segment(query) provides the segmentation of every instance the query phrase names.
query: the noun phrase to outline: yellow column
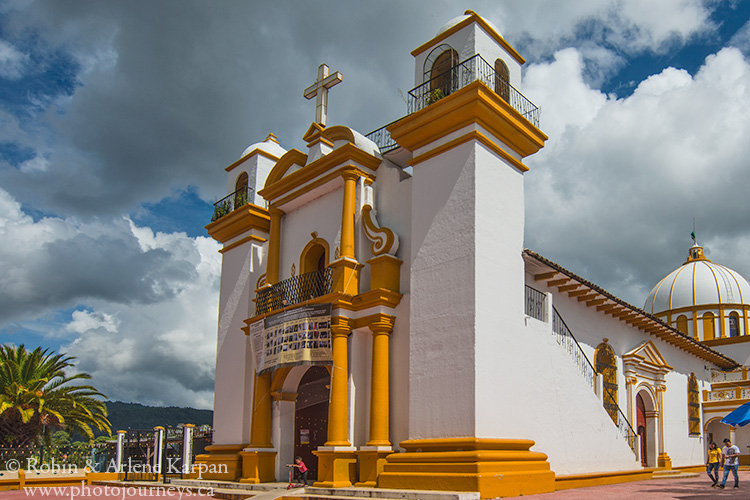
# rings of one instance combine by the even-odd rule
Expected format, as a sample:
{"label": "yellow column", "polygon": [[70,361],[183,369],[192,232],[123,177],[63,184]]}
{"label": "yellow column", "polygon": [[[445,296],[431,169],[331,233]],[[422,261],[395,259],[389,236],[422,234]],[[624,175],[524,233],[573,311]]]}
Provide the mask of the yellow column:
{"label": "yellow column", "polygon": [[393,452],[389,438],[389,340],[395,318],[381,314],[379,319],[369,326],[373,336],[372,353],[372,364],[371,379],[369,440],[365,446],[361,447],[357,454],[359,459],[359,481],[355,486],[362,487],[374,487],[378,485],[378,476],[383,472],[386,462],[386,457]]}
{"label": "yellow column", "polygon": [[337,488],[351,486],[356,479],[356,471],[357,461],[355,449],[351,447],[348,437],[349,394],[348,387],[349,372],[348,367],[348,337],[352,330],[347,318],[339,317],[334,317],[331,324],[332,342],[332,361],[328,426],[328,440],[324,446],[313,453],[318,456],[318,481],[312,486],[327,488]]}
{"label": "yellow column", "polygon": [[659,468],[668,469],[672,469],[672,462],[665,450],[665,441],[664,437],[665,427],[665,417],[663,395],[666,390],[666,385],[661,384],[656,386],[657,401],[659,412],[659,448],[657,464]]}
{"label": "yellow column", "polygon": [[347,170],[342,173],[344,181],[344,189],[342,213],[340,256],[355,259],[354,246],[355,211],[356,205],[356,183],[359,177],[356,172]]}
{"label": "yellow column", "polygon": [[373,336],[370,411],[370,419],[369,440],[366,446],[391,446],[389,438],[389,339],[393,325],[393,321],[384,320],[370,325]]}
{"label": "yellow column", "polygon": [[269,209],[270,219],[270,229],[268,249],[268,257],[266,269],[266,283],[270,285],[277,283],[279,279],[280,240],[281,226],[281,220],[284,214],[282,210],[275,208]]}
{"label": "yellow column", "polygon": [[348,437],[348,421],[349,405],[348,382],[349,375],[348,364],[348,336],[352,332],[347,318],[338,317],[332,319],[331,329],[332,337],[332,363],[330,397],[328,425],[328,439],[324,446],[351,446]]}

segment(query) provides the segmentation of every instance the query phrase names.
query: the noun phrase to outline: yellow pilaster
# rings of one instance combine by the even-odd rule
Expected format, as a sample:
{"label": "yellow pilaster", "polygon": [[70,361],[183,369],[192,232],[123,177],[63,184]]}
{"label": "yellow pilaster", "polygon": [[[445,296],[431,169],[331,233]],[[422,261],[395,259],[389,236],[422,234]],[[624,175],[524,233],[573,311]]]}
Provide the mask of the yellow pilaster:
{"label": "yellow pilaster", "polygon": [[354,237],[356,198],[356,185],[359,175],[353,170],[347,170],[341,173],[344,180],[344,188],[342,214],[340,251],[340,256],[348,258],[355,259]]}
{"label": "yellow pilaster", "polygon": [[356,480],[356,469],[357,461],[355,448],[351,446],[348,437],[349,394],[348,381],[349,376],[348,361],[348,339],[351,329],[348,318],[340,317],[333,317],[331,323],[332,345],[332,361],[328,429],[328,439],[324,446],[320,447],[314,453],[318,458],[318,481],[314,483],[315,487],[335,488],[351,486]]}
{"label": "yellow pilaster", "polygon": [[256,484],[275,480],[275,460],[276,452],[272,450],[273,446],[271,442],[272,406],[271,389],[272,373],[266,373],[261,375],[256,375],[254,383],[253,406],[251,428],[251,442],[248,448],[242,450],[239,454],[241,458],[241,477],[240,482],[245,483]]}
{"label": "yellow pilaster", "polygon": [[383,288],[398,293],[400,292],[400,267],[403,261],[389,254],[385,254],[374,257],[366,262],[370,267],[370,289],[375,290]]}
{"label": "yellow pilaster", "polygon": [[661,384],[656,386],[657,400],[659,411],[659,449],[657,461],[657,466],[660,468],[670,470],[672,469],[672,463],[671,459],[665,450],[665,441],[664,437],[665,429],[665,419],[664,410],[663,393],[667,390],[666,385]]}
{"label": "yellow pilaster", "polygon": [[276,284],[279,280],[280,239],[281,229],[281,220],[284,214],[282,210],[275,208],[269,209],[270,221],[270,229],[268,247],[268,257],[266,269],[266,284]]}
{"label": "yellow pilaster", "polygon": [[271,373],[264,374],[255,376],[252,419],[251,432],[251,440],[250,447],[257,448],[272,448],[271,437]]}
{"label": "yellow pilaster", "polygon": [[627,410],[628,414],[627,417],[629,422],[634,422],[633,417],[633,408],[634,404],[633,395],[633,387],[637,382],[637,378],[632,376],[625,376],[626,383],[627,403],[628,401]]}

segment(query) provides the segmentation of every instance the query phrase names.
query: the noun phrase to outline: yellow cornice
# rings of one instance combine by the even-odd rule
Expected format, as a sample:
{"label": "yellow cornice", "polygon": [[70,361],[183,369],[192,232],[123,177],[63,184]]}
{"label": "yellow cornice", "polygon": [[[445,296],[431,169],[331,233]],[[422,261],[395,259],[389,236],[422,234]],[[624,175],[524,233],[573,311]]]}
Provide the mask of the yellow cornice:
{"label": "yellow cornice", "polygon": [[750,342],[750,335],[741,335],[743,336],[731,337],[725,337],[717,339],[702,341],[702,343],[708,346],[716,346],[738,344],[743,343]]}
{"label": "yellow cornice", "polygon": [[533,125],[491,89],[481,81],[476,81],[413,114],[407,116],[388,127],[391,137],[401,146],[412,152],[466,126],[477,124],[502,141],[522,157],[529,156],[542,148],[548,137]]}
{"label": "yellow cornice", "polygon": [[469,17],[436,36],[427,42],[421,45],[412,51],[411,55],[415,57],[425,51],[459,31],[470,24],[475,22],[481,26],[487,34],[506,50],[515,60],[521,64],[526,63],[523,58],[496,30],[479,15],[472,11],[466,11]]}
{"label": "yellow cornice", "polygon": [[[270,177],[263,190],[258,193],[270,202],[274,201],[276,205],[280,205],[278,198],[298,188],[304,184],[331,171],[342,170],[342,165],[346,167],[348,162],[354,162],[374,172],[379,167],[381,160],[349,143],[337,148],[301,169],[286,176],[282,176],[272,182]],[[374,175],[351,165],[359,171],[361,176],[374,178]],[[301,193],[295,193],[294,198],[313,188],[308,186]]]}
{"label": "yellow cornice", "polygon": [[254,241],[258,243],[265,243],[268,239],[255,235],[250,235],[235,242],[229,245],[224,246],[224,247],[218,251],[223,254],[224,253],[249,241]]}
{"label": "yellow cornice", "polygon": [[[278,161],[269,174],[263,187],[268,187],[279,180],[284,176],[291,166],[296,165],[304,166],[307,161],[307,155],[304,153],[296,149],[292,149],[283,155]],[[262,195],[263,189],[258,193]]]}
{"label": "yellow cornice", "polygon": [[[318,297],[288,307],[284,310],[292,310],[299,307],[312,304],[328,303],[332,303],[332,309],[341,309],[347,311],[356,312],[379,306],[385,307],[393,309],[399,304],[404,295],[384,289],[377,289],[354,296],[338,293],[333,293]],[[363,321],[365,322],[360,326],[367,326],[372,323],[385,320],[389,315],[382,313],[377,313],[366,317],[358,319],[352,319],[351,321],[358,325]],[[254,316],[244,320],[244,324],[248,325],[240,329],[247,335],[249,335],[249,325],[267,317],[281,312],[281,310],[276,310],[265,314]]]}
{"label": "yellow cornice", "polygon": [[230,171],[247,160],[252,156],[256,154],[266,157],[274,161],[278,161],[280,158],[259,148],[255,148],[250,152],[242,156],[241,158],[225,168],[225,171],[229,172]]}
{"label": "yellow cornice", "polygon": [[705,401],[701,403],[704,408],[727,407],[728,410],[734,409],[750,401],[750,400],[746,399],[730,399],[732,400],[712,401]]}
{"label": "yellow cornice", "polygon": [[474,130],[462,136],[429,151],[421,155],[417,156],[406,162],[408,165],[413,166],[427,160],[459,145],[472,140],[477,140],[489,148],[521,172],[525,172],[530,169],[520,161],[513,157],[485,135],[478,131]]}
{"label": "yellow cornice", "polygon": [[249,230],[256,229],[268,233],[270,230],[270,217],[268,210],[253,204],[246,204],[204,227],[211,237],[220,242],[224,243],[235,237],[239,236]]}

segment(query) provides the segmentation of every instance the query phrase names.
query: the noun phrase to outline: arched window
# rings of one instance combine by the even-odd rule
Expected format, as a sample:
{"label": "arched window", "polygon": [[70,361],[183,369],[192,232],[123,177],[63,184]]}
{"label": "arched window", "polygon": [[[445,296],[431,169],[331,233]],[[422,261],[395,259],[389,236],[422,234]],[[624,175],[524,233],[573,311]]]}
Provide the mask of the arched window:
{"label": "arched window", "polygon": [[739,316],[737,312],[731,312],[729,315],[729,337],[736,337],[740,335]]}
{"label": "arched window", "polygon": [[510,97],[509,70],[506,64],[500,59],[495,60],[495,92],[504,100],[508,103]]}
{"label": "arched window", "polygon": [[701,435],[700,416],[700,404],[698,384],[694,373],[691,374],[688,380],[688,412],[689,434],[692,435]]}
{"label": "arched window", "polygon": [[234,208],[237,208],[247,203],[248,203],[248,175],[246,172],[242,172],[238,177],[235,185]]}
{"label": "arched window", "polygon": [[676,328],[681,332],[687,335],[688,335],[688,320],[686,316],[685,315],[681,315],[677,318],[676,323]]}
{"label": "arched window", "polygon": [[457,89],[458,85],[458,73],[455,68],[459,61],[458,54],[453,48],[446,44],[442,44],[434,49],[432,51],[425,61],[424,70],[425,80],[429,82],[429,88],[426,92],[428,105],[448,95]]}
{"label": "arched window", "polygon": [[602,374],[604,391],[604,407],[614,422],[618,424],[618,416],[617,393],[618,389],[616,357],[614,351],[610,345],[606,343],[602,343],[597,347],[595,357],[595,368],[598,373]]}
{"label": "arched window", "polygon": [[703,341],[713,340],[715,337],[715,322],[713,313],[707,312],[702,316],[703,328]]}
{"label": "arched window", "polygon": [[326,267],[328,262],[329,250],[328,242],[321,238],[315,237],[306,245],[301,254],[300,258],[299,295],[302,300],[307,300],[330,293],[330,272],[326,273]]}

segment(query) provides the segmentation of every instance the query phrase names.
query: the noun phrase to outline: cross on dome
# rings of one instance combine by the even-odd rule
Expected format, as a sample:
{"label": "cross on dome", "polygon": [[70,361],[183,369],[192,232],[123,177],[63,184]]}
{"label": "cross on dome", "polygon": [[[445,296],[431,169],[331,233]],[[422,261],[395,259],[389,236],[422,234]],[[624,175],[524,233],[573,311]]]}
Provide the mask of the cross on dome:
{"label": "cross on dome", "polygon": [[309,100],[316,96],[316,115],[315,122],[325,127],[327,115],[327,99],[328,89],[341,82],[343,78],[341,72],[335,72],[329,76],[329,67],[325,64],[321,64],[318,69],[317,79],[314,84],[304,90],[304,97]]}

